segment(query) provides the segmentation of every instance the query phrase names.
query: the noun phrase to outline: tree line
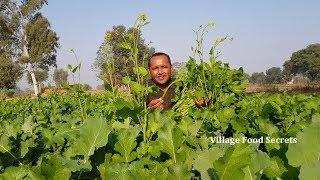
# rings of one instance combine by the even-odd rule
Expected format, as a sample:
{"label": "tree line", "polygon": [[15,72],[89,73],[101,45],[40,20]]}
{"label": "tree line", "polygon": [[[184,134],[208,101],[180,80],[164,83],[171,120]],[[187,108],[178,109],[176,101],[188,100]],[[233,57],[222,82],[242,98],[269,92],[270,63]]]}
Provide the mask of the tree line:
{"label": "tree line", "polygon": [[246,78],[249,79],[251,83],[260,84],[270,84],[293,83],[316,82],[320,81],[320,44],[311,44],[305,48],[297,51],[292,54],[290,59],[284,62],[282,70],[280,67],[273,67],[268,69],[264,72],[254,72],[250,77],[247,73]]}

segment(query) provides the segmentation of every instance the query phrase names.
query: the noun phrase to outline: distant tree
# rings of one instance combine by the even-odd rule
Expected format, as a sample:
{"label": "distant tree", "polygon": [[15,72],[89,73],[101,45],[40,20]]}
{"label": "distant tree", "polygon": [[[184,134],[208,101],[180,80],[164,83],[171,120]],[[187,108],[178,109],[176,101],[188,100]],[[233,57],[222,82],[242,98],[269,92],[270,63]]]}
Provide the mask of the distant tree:
{"label": "distant tree", "polygon": [[68,81],[68,72],[63,69],[55,69],[53,75],[53,79],[57,87],[60,87],[61,85],[61,84],[69,82]]}
{"label": "distant tree", "polygon": [[249,74],[244,72],[243,74],[244,80],[246,80],[250,81],[250,75]]}
{"label": "distant tree", "polygon": [[306,48],[293,53],[290,59],[291,60],[286,61],[283,65],[284,70],[283,71],[285,78],[287,81],[291,79],[294,76],[298,74],[302,74],[304,76],[308,78],[312,81],[319,81],[320,79],[320,44],[311,44]]}
{"label": "distant tree", "polygon": [[282,74],[282,70],[278,67],[271,67],[273,68],[268,68],[270,69],[266,70],[266,83],[272,84],[270,83],[278,84],[283,83]]}
{"label": "distant tree", "polygon": [[17,1],[0,0],[0,21],[1,31],[5,36],[3,37],[6,49],[10,51],[12,59],[19,60],[19,62],[25,66],[31,77],[35,94],[38,94],[38,83],[35,74],[36,71],[48,71],[50,66],[56,66],[56,48],[58,48],[58,38],[55,32],[50,29],[50,25],[47,19],[38,12],[44,4],[47,4],[47,0],[25,0],[18,3]]}
{"label": "distant tree", "polygon": [[80,84],[76,83],[75,85],[74,83],[75,87],[79,88],[79,87],[84,90],[86,91],[91,90],[92,90],[92,87],[88,84],[84,83],[86,84]]}
{"label": "distant tree", "polygon": [[100,74],[103,75],[108,76],[108,69],[112,68],[113,75],[117,80],[115,81],[121,81],[122,77],[128,76],[133,77],[134,76],[133,69],[133,62],[128,60],[130,54],[129,50],[119,47],[119,44],[126,41],[131,38],[133,32],[139,38],[139,42],[138,47],[139,51],[138,58],[141,59],[139,66],[147,67],[147,58],[155,52],[154,48],[149,48],[142,37],[141,32],[134,28],[125,29],[127,28],[122,25],[113,26],[112,30],[106,32],[106,37],[104,41],[100,47],[99,47],[93,68],[99,71]]}
{"label": "distant tree", "polygon": [[264,73],[263,72],[257,73],[259,72],[254,72],[251,76],[250,81],[251,83],[258,84],[265,84],[266,82],[266,77]]}
{"label": "distant tree", "polygon": [[23,74],[23,68],[16,63],[12,61],[12,60],[5,56],[5,53],[1,53],[3,54],[0,54],[0,89],[15,89],[16,87],[17,82],[20,80]]}
{"label": "distant tree", "polygon": [[[48,71],[44,70],[36,70],[38,71],[34,71],[35,77],[36,78],[38,83],[40,84],[44,82],[48,79]],[[29,84],[33,84],[32,78],[30,74],[27,74],[27,80]]]}

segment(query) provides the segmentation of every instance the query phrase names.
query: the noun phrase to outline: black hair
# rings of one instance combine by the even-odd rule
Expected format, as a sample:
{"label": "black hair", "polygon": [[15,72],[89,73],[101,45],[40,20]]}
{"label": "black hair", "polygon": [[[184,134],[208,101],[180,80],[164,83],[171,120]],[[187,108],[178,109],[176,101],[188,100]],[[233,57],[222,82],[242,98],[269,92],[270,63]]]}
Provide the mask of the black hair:
{"label": "black hair", "polygon": [[150,68],[150,62],[152,58],[158,56],[162,56],[162,55],[167,57],[167,58],[169,62],[170,66],[172,66],[170,56],[168,54],[161,52],[157,52],[153,54],[148,60],[148,68]]}

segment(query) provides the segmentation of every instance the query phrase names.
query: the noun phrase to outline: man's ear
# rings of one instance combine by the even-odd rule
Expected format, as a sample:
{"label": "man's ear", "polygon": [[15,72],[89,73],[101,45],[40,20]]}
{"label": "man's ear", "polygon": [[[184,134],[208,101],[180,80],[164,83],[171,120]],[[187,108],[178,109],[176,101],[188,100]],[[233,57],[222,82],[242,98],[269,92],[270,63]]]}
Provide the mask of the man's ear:
{"label": "man's ear", "polygon": [[175,69],[173,65],[171,65],[171,74],[173,74],[174,70]]}

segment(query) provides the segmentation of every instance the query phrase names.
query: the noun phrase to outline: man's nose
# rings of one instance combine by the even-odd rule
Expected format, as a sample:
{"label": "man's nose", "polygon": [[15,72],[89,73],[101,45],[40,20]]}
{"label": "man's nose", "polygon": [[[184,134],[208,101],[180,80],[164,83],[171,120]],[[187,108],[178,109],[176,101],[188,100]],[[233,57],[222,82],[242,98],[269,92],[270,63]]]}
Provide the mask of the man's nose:
{"label": "man's nose", "polygon": [[159,68],[158,73],[158,74],[162,74],[163,73],[163,69],[161,68]]}

